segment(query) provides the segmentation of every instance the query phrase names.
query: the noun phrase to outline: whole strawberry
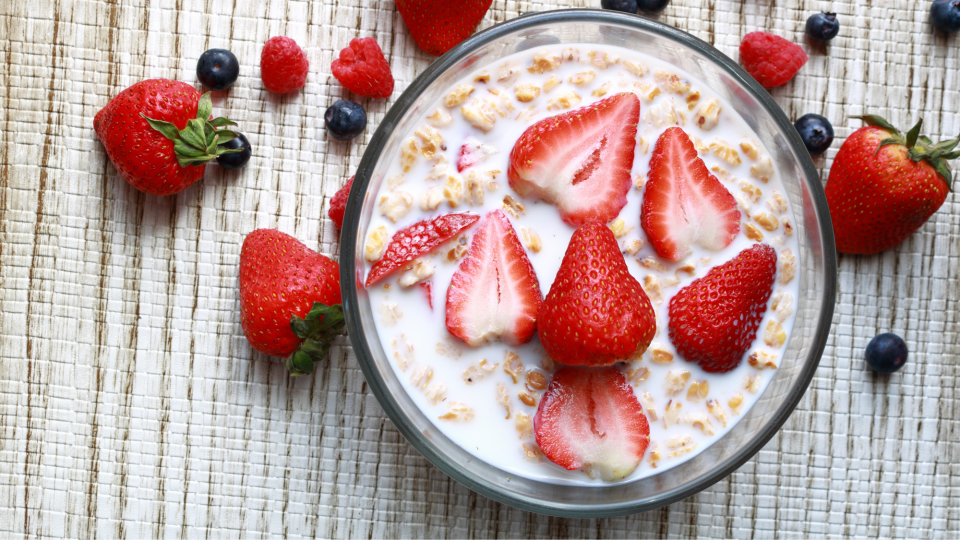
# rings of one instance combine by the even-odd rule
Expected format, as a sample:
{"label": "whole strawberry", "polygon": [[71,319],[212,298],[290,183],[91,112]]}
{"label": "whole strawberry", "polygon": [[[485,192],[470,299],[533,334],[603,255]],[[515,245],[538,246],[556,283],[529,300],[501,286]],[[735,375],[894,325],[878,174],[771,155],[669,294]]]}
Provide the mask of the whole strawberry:
{"label": "whole strawberry", "polygon": [[602,366],[632,359],[644,352],[652,340],[656,330],[656,318],[650,301],[638,282],[629,272],[616,239],[608,227],[599,222],[593,221],[585,224],[575,231],[568,246],[559,270],[547,296],[542,303],[537,320],[537,327],[543,347],[554,360],[569,365],[581,365]]}
{"label": "whole strawberry", "polygon": [[777,255],[773,248],[764,244],[755,244],[724,264],[713,268],[705,275],[679,291],[670,301],[668,334],[677,351],[685,360],[699,363],[706,372],[727,372],[738,366],[755,338],[757,330],[767,309],[767,303],[771,294],[776,272]]}
{"label": "whole strawberry", "polygon": [[492,0],[395,0],[398,9],[418,47],[429,54],[440,56],[461,42],[473,33],[492,3]]}
{"label": "whole strawberry", "polygon": [[109,158],[123,178],[136,188],[144,192],[157,195],[169,195],[184,190],[203,176],[206,163],[223,154],[238,152],[243,149],[227,149],[219,145],[236,138],[236,133],[221,128],[235,123],[224,118],[209,120],[212,110],[212,104],[208,94],[201,94],[191,86],[181,82],[162,79],[152,79],[139,82],[121,92],[94,116],[94,128]]}
{"label": "whole strawberry", "polygon": [[352,175],[345,185],[337,191],[331,199],[328,211],[328,216],[333,222],[338,229],[342,229],[342,225],[347,201],[354,177]]}
{"label": "whole strawberry", "polygon": [[258,229],[246,236],[241,250],[239,275],[242,327],[248,341],[254,349],[271,356],[287,357],[286,366],[293,376],[312,372],[314,363],[322,359],[336,336],[341,333],[344,324],[342,310],[338,263],[311,250],[293,237],[273,229]]}
{"label": "whole strawberry", "polygon": [[881,117],[869,115],[861,117],[868,125],[857,130],[847,138],[835,158],[825,190],[834,228],[837,250],[848,254],[874,254],[898,245],[921,226],[944,202],[950,189],[951,170],[946,161],[960,157],[960,150],[953,150],[960,142],[960,138],[933,144],[929,138],[919,135],[922,119],[905,136]]}

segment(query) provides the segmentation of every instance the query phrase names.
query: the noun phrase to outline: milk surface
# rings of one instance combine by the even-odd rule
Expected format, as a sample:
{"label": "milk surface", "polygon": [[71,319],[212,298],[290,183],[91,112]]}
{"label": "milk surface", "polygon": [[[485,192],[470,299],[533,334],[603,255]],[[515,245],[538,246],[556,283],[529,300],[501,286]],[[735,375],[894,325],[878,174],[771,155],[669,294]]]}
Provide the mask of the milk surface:
{"label": "milk surface", "polygon": [[[623,91],[640,95],[641,115],[632,176],[636,181],[614,225],[630,272],[646,289],[656,310],[658,330],[650,348],[635,362],[617,364],[633,385],[650,422],[650,446],[637,469],[623,483],[659,473],[688,460],[722,437],[758,399],[776,371],[767,362],[778,366],[786,345],[768,345],[764,338],[769,321],[781,322],[788,342],[795,316],[787,304],[796,305],[799,277],[782,284],[780,267],[768,310],[742,363],[729,373],[709,374],[678,356],[667,335],[669,299],[684,287],[756,243],[756,233],[777,250],[781,264],[786,250],[799,257],[793,216],[778,172],[764,174],[763,159],[769,154],[739,115],[704,84],[674,66],[623,48],[583,44],[545,46],[523,51],[469,75],[459,82],[474,89],[463,103],[447,107],[442,97],[415,126],[431,126],[443,139],[435,152],[423,137],[409,133],[415,154],[386,156],[392,164],[376,200],[384,198],[383,213],[377,208],[366,232],[384,225],[388,236],[416,222],[452,212],[468,212],[480,215],[503,207],[507,195],[524,207],[507,214],[519,236],[524,240],[545,297],[555,277],[574,228],[564,223],[554,205],[521,197],[510,188],[506,173],[513,144],[536,121],[579,108]],[[380,340],[399,378],[414,401],[445,435],[475,456],[511,474],[559,484],[601,484],[581,471],[567,471],[538,454],[531,423],[543,391],[525,384],[528,370],[549,375],[560,368],[545,355],[538,337],[518,348],[495,342],[473,349],[447,332],[445,324],[445,292],[461,260],[455,259],[457,244],[467,248],[475,226],[462,233],[466,240],[453,239],[422,258],[436,268],[430,278],[432,309],[422,286],[400,287],[398,271],[369,290]],[[648,165],[658,135],[676,124],[696,140],[701,158],[740,203],[741,231],[731,245],[718,253],[695,246],[692,254],[678,263],[659,259],[640,226],[640,208]],[[460,147],[468,138],[497,150],[473,169],[482,181],[483,204],[465,195],[445,199],[434,209],[420,209],[426,192],[449,183],[449,175],[465,184],[469,169],[458,174],[456,165]],[[467,120],[460,107],[481,108],[485,99],[495,123],[486,132]],[[721,106],[716,125],[705,131],[699,122],[700,106],[715,98]],[[517,87],[528,84],[539,88],[539,96],[528,102],[519,102]],[[560,58],[562,63],[539,74],[528,69],[542,58]],[[504,370],[512,352],[524,365],[517,378]],[[777,217],[778,227],[769,231],[754,219],[760,214]],[[665,414],[668,403],[682,405],[668,424]],[[702,380],[709,384],[704,397],[689,388]],[[684,385],[673,393],[668,380],[672,371]],[[747,359],[754,351],[767,353],[754,367]],[[541,249],[533,251],[530,232],[539,237]],[[755,145],[755,154],[740,146],[744,140]],[[449,125],[442,126],[444,114],[433,116],[437,110],[450,115]],[[562,82],[546,92],[551,76]],[[741,163],[737,165],[726,148],[735,150]],[[739,407],[730,406],[737,396],[743,396]],[[748,237],[748,224],[755,228],[754,239]],[[777,191],[783,198],[779,206],[773,198]],[[779,313],[771,305],[779,298]],[[571,91],[581,100],[574,105]]]}

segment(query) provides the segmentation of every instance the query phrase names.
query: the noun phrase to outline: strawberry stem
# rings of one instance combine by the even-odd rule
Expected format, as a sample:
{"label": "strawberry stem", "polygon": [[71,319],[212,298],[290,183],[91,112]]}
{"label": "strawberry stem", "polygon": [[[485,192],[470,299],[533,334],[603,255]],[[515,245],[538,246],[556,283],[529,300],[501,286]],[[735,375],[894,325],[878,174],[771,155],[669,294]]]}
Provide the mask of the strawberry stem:
{"label": "strawberry stem", "polygon": [[208,91],[199,98],[196,118],[188,120],[186,127],[182,130],[178,129],[173,123],[150,118],[140,113],[152,128],[174,143],[175,154],[181,167],[201,165],[210,161],[221,155],[243,151],[242,148],[230,149],[220,146],[226,142],[233,139],[238,135],[233,131],[221,128],[228,126],[237,126],[236,122],[220,117],[210,120],[209,118],[212,112],[212,102]]}
{"label": "strawberry stem", "polygon": [[295,315],[291,316],[290,326],[295,335],[304,340],[298,349],[286,359],[286,366],[292,377],[314,372],[314,363],[321,361],[327,353],[334,339],[343,332],[344,324],[344,318],[342,304],[328,306],[320,302],[314,302],[313,306],[303,319]]}
{"label": "strawberry stem", "polygon": [[882,147],[889,145],[904,145],[908,151],[908,156],[915,164],[925,160],[946,182],[949,191],[951,187],[952,173],[947,161],[960,157],[960,150],[954,150],[960,142],[960,137],[933,144],[930,138],[920,134],[922,118],[907,132],[906,136],[902,135],[899,130],[881,117],[874,115],[852,116],[863,121],[869,125],[883,129],[892,133],[891,136],[881,141],[877,148],[877,154]]}

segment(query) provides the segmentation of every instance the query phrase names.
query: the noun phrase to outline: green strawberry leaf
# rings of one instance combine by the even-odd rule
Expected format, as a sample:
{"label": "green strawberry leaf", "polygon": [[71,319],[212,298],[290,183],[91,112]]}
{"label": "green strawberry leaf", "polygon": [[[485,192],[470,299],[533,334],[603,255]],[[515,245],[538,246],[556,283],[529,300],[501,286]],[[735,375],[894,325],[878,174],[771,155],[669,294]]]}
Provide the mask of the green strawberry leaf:
{"label": "green strawberry leaf", "polygon": [[180,134],[181,139],[191,146],[202,151],[206,149],[206,144],[204,132],[203,130],[204,122],[198,119],[192,119],[188,121],[187,126]]}
{"label": "green strawberry leaf", "polygon": [[914,126],[907,132],[905,145],[909,148],[913,148],[916,144],[918,139],[923,121],[924,120],[920,119],[915,126]]}
{"label": "green strawberry leaf", "polygon": [[933,165],[938,174],[943,178],[947,185],[949,191],[951,187],[952,174],[950,168],[945,160],[940,159],[935,161],[937,162]]}
{"label": "green strawberry leaf", "polygon": [[205,151],[193,147],[189,145],[182,139],[178,139],[174,144],[175,151],[178,157],[182,156],[186,158],[198,158],[203,157],[207,154]]}
{"label": "green strawberry leaf", "polygon": [[852,118],[864,120],[863,121],[871,126],[879,127],[899,135],[899,130],[892,125],[883,118],[876,115],[864,115],[860,116],[853,116]]}
{"label": "green strawberry leaf", "polygon": [[165,121],[152,119],[140,113],[140,116],[144,118],[152,128],[159,132],[171,141],[177,141],[180,137],[180,132],[174,124]]}
{"label": "green strawberry leaf", "polygon": [[209,92],[202,94],[199,100],[196,118],[206,123],[212,113],[213,107]]}
{"label": "green strawberry leaf", "polygon": [[221,129],[217,131],[219,138],[219,144],[222,145],[227,142],[236,138],[237,138],[237,133],[231,130]]}
{"label": "green strawberry leaf", "polygon": [[936,144],[930,146],[930,150],[939,152],[944,153],[948,152],[957,146],[960,142],[960,137],[950,140],[943,141]]}
{"label": "green strawberry leaf", "polygon": [[234,126],[238,125],[238,124],[228,119],[221,117],[219,117],[214,119],[207,122],[207,123],[215,128],[220,128],[228,126]]}

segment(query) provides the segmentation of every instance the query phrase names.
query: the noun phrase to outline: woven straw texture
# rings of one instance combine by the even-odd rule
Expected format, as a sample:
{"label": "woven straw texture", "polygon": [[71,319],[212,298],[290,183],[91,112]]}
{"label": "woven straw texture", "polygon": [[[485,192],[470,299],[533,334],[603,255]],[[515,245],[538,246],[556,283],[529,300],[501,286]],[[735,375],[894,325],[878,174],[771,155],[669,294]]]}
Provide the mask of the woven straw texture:
{"label": "woven straw texture", "polygon": [[[281,364],[251,351],[240,330],[237,288],[238,256],[244,235],[257,227],[277,227],[334,258],[339,252],[336,231],[325,215],[329,199],[356,167],[368,138],[392,101],[361,100],[371,119],[363,139],[347,144],[326,141],[321,117],[327,105],[348,94],[329,73],[333,56],[353,37],[376,36],[391,65],[401,92],[432,60],[416,48],[391,0],[242,1],[228,0],[0,0],[0,536],[107,538],[188,537],[664,537],[805,538],[813,536],[948,538],[960,536],[960,320],[960,199],[951,194],[939,212],[902,246],[875,257],[841,257],[836,316],[820,369],[795,413],[761,452],[728,478],[694,497],[654,512],[613,519],[567,520],[529,514],[485,499],[450,480],[405,443],[367,388],[347,339],[342,339],[315,375],[290,380]],[[804,44],[811,60],[790,84],[772,93],[791,119],[812,111],[832,119],[839,139],[817,165],[825,176],[843,139],[861,124],[849,117],[869,111],[905,127],[921,116],[932,139],[953,138],[960,132],[960,36],[936,35],[929,23],[927,0],[814,1],[674,0],[659,20],[695,34],[736,59],[740,38],[761,28]],[[195,59],[212,46],[232,49],[241,60],[241,78],[214,110],[239,122],[256,149],[251,165],[238,174],[210,167],[204,180],[176,196],[161,198],[140,194],[119,177],[93,133],[92,117],[112,96],[136,81],[160,76],[195,83]],[[312,71],[302,92],[279,97],[264,90],[259,77],[259,51],[268,36],[292,36],[307,51]],[[861,360],[868,339],[885,330],[904,335],[913,356],[901,374],[875,377]],[[599,0],[529,1],[495,0],[482,27],[531,11],[598,4]],[[827,48],[803,42],[803,25],[808,14],[827,9],[840,13],[842,32]]]}

